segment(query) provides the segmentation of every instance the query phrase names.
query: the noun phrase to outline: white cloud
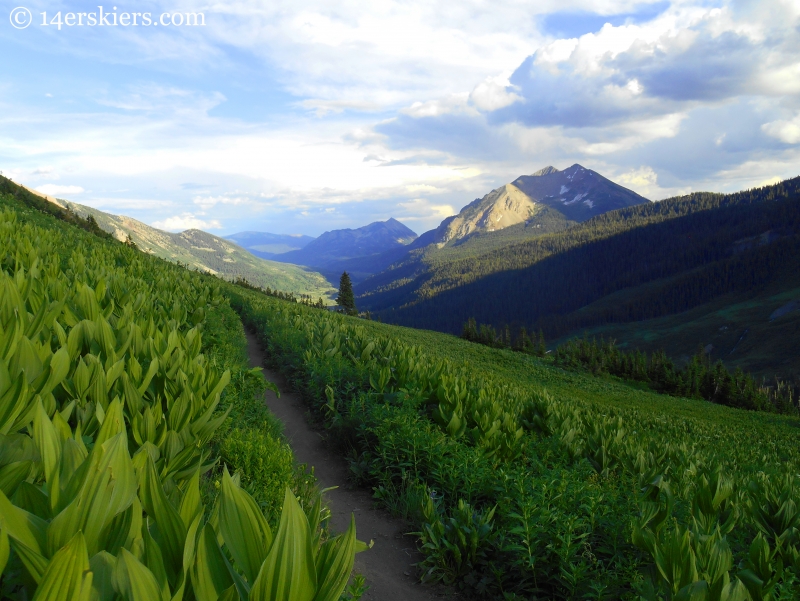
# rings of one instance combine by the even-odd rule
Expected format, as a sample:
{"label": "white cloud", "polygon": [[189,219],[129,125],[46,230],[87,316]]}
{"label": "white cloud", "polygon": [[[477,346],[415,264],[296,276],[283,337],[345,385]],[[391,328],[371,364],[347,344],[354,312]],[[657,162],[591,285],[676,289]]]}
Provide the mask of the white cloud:
{"label": "white cloud", "polygon": [[363,102],[343,100],[307,99],[299,103],[300,107],[313,111],[317,117],[323,117],[330,114],[337,114],[346,111],[351,111],[370,112],[379,110],[381,108],[379,104],[372,102]]}
{"label": "white cloud", "polygon": [[217,196],[195,196],[192,201],[196,205],[200,206],[202,210],[206,211],[214,207],[219,204],[236,206],[252,202],[248,199],[243,197]]}
{"label": "white cloud", "polygon": [[189,229],[196,229],[207,230],[222,229],[221,223],[217,220],[202,220],[187,212],[180,215],[176,215],[161,221],[157,221],[152,224],[153,227],[163,230],[177,232]]}
{"label": "white cloud", "polygon": [[423,102],[415,102],[409,107],[401,110],[400,112],[415,118],[432,117],[461,112],[471,112],[468,105],[469,96],[466,92],[465,93],[452,94],[440,99]]}
{"label": "white cloud", "polygon": [[420,222],[440,221],[457,213],[454,207],[448,204],[434,203],[425,198],[415,198],[407,201],[398,203],[397,206],[401,209],[400,217],[401,221]]}
{"label": "white cloud", "polygon": [[470,100],[478,109],[486,111],[491,111],[506,107],[516,102],[523,100],[521,96],[514,92],[507,77],[491,77],[486,79],[475,87],[469,96]]}
{"label": "white cloud", "polygon": [[69,195],[73,195],[82,193],[85,191],[83,187],[72,185],[45,184],[34,188],[38,191],[50,196]]}
{"label": "white cloud", "polygon": [[800,114],[793,119],[789,120],[778,120],[762,125],[762,130],[768,135],[788,144],[796,144],[800,143]]}
{"label": "white cloud", "polygon": [[203,93],[174,86],[166,86],[153,83],[130,85],[122,91],[104,95],[97,99],[98,104],[127,111],[135,111],[158,112],[162,115],[168,114],[172,116],[183,113],[189,116],[205,115],[209,111],[227,100],[224,95],[218,92]]}

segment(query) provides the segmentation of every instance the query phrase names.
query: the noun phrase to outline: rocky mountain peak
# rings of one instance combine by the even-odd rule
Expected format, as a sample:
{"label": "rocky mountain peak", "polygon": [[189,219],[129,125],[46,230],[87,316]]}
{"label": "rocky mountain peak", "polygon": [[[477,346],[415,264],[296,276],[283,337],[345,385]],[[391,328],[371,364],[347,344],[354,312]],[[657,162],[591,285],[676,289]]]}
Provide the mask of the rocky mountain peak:
{"label": "rocky mountain peak", "polygon": [[568,221],[581,222],[608,211],[647,202],[645,198],[628,189],[618,185],[597,173],[578,164],[574,164],[566,169],[559,170],[552,166],[545,167],[528,176],[523,176],[490,192],[482,198],[476,199],[461,210],[459,214],[445,219],[435,231],[433,239],[440,247],[478,232],[494,232],[517,224],[534,222],[539,211],[547,208],[560,214]]}
{"label": "rocky mountain peak", "polygon": [[537,171],[530,175],[530,177],[535,177],[553,174],[559,172],[559,170],[552,166],[547,166]]}

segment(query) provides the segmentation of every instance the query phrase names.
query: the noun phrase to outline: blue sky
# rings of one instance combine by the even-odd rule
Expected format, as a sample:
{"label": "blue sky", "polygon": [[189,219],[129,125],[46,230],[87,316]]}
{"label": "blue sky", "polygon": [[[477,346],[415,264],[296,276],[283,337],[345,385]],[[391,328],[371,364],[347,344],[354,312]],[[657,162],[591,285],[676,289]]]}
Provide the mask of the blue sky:
{"label": "blue sky", "polygon": [[[195,227],[223,235],[245,230],[310,234],[396,217],[420,234],[493,188],[549,164],[561,169],[578,162],[654,200],[695,190],[733,191],[800,175],[800,1],[570,1],[361,2],[266,1],[262,2],[141,1],[103,5],[105,12],[204,13],[205,27],[137,27],[41,26],[42,14],[98,11],[97,1],[0,0],[0,171],[29,187],[174,231]],[[12,27],[11,12],[22,3],[33,14],[33,23],[23,30]]]}

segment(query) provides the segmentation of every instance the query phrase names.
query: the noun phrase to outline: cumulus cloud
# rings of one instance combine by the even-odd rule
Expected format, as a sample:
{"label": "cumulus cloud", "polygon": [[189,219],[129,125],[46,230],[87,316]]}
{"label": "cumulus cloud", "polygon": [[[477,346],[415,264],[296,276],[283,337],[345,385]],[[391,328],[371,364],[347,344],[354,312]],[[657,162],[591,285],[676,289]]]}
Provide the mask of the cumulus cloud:
{"label": "cumulus cloud", "polygon": [[620,173],[636,190],[653,199],[665,191],[685,190],[688,182],[707,182],[751,163],[755,154],[787,165],[786,145],[800,143],[800,117],[786,117],[786,109],[800,109],[800,40],[795,33],[800,22],[800,8],[795,3],[778,1],[770,12],[747,4],[726,2],[717,7],[687,2],[661,6],[649,19],[611,19],[593,32],[542,44],[513,71],[509,78],[486,79],[471,91],[469,101],[480,113],[429,110],[420,116],[421,108],[442,106],[433,100],[418,103],[405,113],[418,119],[401,117],[381,123],[375,128],[392,148],[435,149],[453,156],[503,163],[525,156],[536,162],[582,162],[604,167],[610,175]]}
{"label": "cumulus cloud", "polygon": [[649,166],[642,166],[640,167],[623,173],[613,179],[616,183],[633,190],[641,195],[646,197],[657,189],[658,179],[657,173]]}
{"label": "cumulus cloud", "polygon": [[398,203],[399,217],[402,221],[417,222],[424,222],[439,221],[458,213],[452,205],[433,202],[425,198],[414,198],[407,201]]}
{"label": "cumulus cloud", "polygon": [[513,88],[505,77],[491,77],[486,79],[474,88],[469,97],[471,103],[479,109],[485,111],[493,111],[510,105],[523,99],[520,95],[515,92]]}
{"label": "cumulus cloud", "polygon": [[221,223],[217,220],[204,220],[197,218],[194,214],[186,212],[179,215],[173,216],[161,221],[154,222],[152,226],[159,229],[175,232],[184,231],[188,229],[215,230],[223,229]]}
{"label": "cumulus cloud", "polygon": [[85,191],[83,187],[72,185],[44,184],[46,185],[37,186],[35,189],[40,192],[49,196],[72,195],[83,193]]}
{"label": "cumulus cloud", "polygon": [[766,134],[787,144],[796,144],[800,143],[800,114],[793,119],[789,120],[776,120],[762,125],[762,129]]}

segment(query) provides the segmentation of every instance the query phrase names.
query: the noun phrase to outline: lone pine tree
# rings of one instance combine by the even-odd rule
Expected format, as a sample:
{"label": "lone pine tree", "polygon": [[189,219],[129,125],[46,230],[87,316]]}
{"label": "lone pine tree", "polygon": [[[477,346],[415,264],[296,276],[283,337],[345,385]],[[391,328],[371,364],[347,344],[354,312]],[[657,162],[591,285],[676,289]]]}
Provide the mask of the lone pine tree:
{"label": "lone pine tree", "polygon": [[358,315],[351,280],[346,270],[341,276],[340,281],[338,295],[336,299],[337,304],[342,308],[342,311],[348,315]]}

